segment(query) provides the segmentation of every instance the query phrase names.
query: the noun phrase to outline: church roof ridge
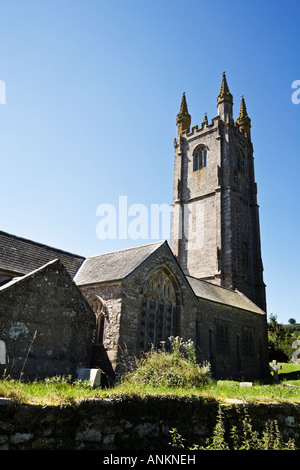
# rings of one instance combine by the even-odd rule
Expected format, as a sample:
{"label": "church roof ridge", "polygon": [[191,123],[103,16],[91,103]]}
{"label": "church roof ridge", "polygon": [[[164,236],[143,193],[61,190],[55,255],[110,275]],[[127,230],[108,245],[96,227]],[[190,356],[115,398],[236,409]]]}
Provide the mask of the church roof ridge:
{"label": "church roof ridge", "polygon": [[124,252],[130,250],[135,250],[140,248],[147,247],[153,245],[161,245],[167,242],[165,241],[167,240],[161,240],[161,241],[149,243],[148,244],[133,246],[135,247],[130,247],[118,250],[110,251],[111,252],[99,253],[100,254],[90,256],[85,258],[85,260],[98,257],[112,254],[117,253]]}
{"label": "church roof ridge", "polygon": [[168,246],[166,241],[161,241],[129,248],[108,253],[105,253],[88,258],[84,261],[78,270],[74,278],[75,284],[80,285],[95,284],[105,282],[123,280],[128,277],[131,273],[154,253],[164,245]]}
{"label": "church roof ridge", "polygon": [[0,235],[15,239],[24,242],[34,245],[46,248],[48,248],[57,252],[58,252],[70,255],[74,257],[85,259],[85,257],[81,255],[77,254],[61,249],[55,247],[44,243],[38,242],[35,241],[24,237],[19,236],[0,230]]}

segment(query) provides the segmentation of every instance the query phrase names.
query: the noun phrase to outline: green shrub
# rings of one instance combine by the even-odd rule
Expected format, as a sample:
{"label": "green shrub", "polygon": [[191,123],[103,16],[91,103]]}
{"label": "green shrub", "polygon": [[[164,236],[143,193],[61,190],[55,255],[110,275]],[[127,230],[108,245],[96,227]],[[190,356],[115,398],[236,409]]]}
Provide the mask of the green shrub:
{"label": "green shrub", "polygon": [[268,325],[268,339],[269,359],[270,361],[275,360],[279,362],[288,362],[291,358],[293,352],[292,345],[293,337],[288,328],[278,323],[276,315],[271,314],[269,318]]}
{"label": "green shrub", "polygon": [[155,387],[161,386],[164,387],[178,387],[183,388],[194,387],[198,387],[208,382],[210,378],[210,363],[205,363],[201,365],[196,363],[196,358],[195,349],[192,341],[185,342],[179,337],[170,337],[171,351],[167,352],[164,346],[161,350],[156,350],[152,349],[149,353],[145,354],[138,364],[136,369],[125,376],[124,380],[137,384],[148,385]]}

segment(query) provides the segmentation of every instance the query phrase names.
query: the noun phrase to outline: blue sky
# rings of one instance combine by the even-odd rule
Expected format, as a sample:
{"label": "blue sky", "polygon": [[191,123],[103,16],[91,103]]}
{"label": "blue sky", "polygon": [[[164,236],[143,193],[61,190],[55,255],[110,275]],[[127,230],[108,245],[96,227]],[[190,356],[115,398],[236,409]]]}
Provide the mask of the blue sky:
{"label": "blue sky", "polygon": [[217,114],[216,101],[224,69],[234,101],[234,118],[238,115],[240,98],[243,93],[251,120],[261,228],[262,252],[267,293],[268,313],[275,313],[281,323],[293,317],[300,323],[299,224],[300,193],[299,188],[300,157],[299,141],[300,105],[292,103],[292,83],[300,78],[299,45],[300,1],[251,1],[153,0],[149,3],[138,0],[11,0],[1,1],[0,58],[0,79],[6,84],[6,104],[0,104],[0,142],[1,184],[0,229],[21,236],[69,251],[88,256],[155,241],[151,238],[138,240],[127,239],[101,240],[97,237],[97,207],[105,202],[118,208],[119,196],[127,196],[128,204],[170,204],[172,200],[174,141],[176,133],[176,119],[183,90],[186,94],[193,125],[201,124],[205,111],[210,121]]}

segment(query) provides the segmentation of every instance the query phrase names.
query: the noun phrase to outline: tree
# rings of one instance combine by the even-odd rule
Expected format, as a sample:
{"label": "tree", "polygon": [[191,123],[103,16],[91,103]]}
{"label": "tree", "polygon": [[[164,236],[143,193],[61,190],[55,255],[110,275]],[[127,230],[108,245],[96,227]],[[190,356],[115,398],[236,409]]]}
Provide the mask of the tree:
{"label": "tree", "polygon": [[288,321],[289,323],[293,325],[296,324],[296,320],[294,318],[290,318]]}
{"label": "tree", "polygon": [[280,362],[286,362],[290,360],[292,353],[292,336],[290,332],[282,325],[277,322],[277,316],[273,314],[270,314],[268,325],[268,338],[269,356],[269,360],[276,360]]}

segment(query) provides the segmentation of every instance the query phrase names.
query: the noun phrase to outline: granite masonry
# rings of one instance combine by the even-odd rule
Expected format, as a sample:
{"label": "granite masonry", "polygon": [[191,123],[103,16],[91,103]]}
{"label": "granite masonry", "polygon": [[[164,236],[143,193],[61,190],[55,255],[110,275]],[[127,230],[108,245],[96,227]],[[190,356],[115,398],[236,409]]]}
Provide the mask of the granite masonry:
{"label": "granite masonry", "polygon": [[[182,436],[185,447],[181,452],[186,452],[187,448],[195,445],[208,445],[206,440],[212,438],[217,419],[219,403],[213,401],[208,402],[195,398],[148,397],[144,399],[137,398],[118,400],[109,399],[80,401],[68,406],[43,406],[18,404],[9,399],[0,398],[0,450],[96,450],[123,451],[125,456],[127,451],[150,450],[154,454],[160,451],[171,452],[172,430],[175,429]],[[296,446],[300,448],[300,404],[273,403],[263,404],[229,403],[225,401],[221,406],[225,428],[229,433],[233,425],[238,426],[245,408],[255,431],[261,434],[268,421],[276,421],[285,441],[290,438],[294,439]],[[98,454],[96,464],[102,463]],[[243,435],[244,429],[239,430]]]}
{"label": "granite masonry", "polygon": [[24,376],[30,379],[41,378],[57,375],[71,375],[76,376],[78,368],[90,366],[95,319],[95,315],[63,265],[59,260],[55,260],[25,276],[20,279],[16,278],[0,287],[0,337],[6,348],[6,360],[0,364],[0,370],[14,378],[20,378]]}

